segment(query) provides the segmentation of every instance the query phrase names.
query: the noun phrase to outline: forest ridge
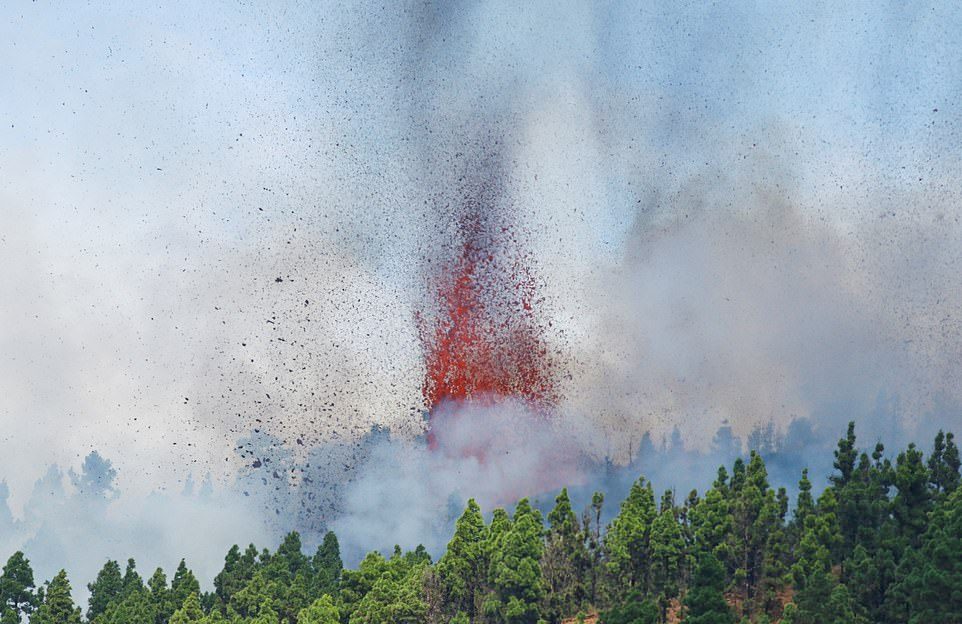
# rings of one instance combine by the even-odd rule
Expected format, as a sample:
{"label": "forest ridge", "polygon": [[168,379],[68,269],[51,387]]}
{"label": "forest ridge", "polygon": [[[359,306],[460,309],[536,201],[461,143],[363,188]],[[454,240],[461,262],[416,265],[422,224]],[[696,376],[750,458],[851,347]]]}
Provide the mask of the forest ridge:
{"label": "forest ridge", "polygon": [[289,533],[276,551],[232,547],[207,593],[183,559],[170,580],[160,568],[144,581],[131,558],[124,566],[108,560],[92,583],[86,612],[74,603],[66,571],[39,585],[24,552],[12,554],[0,574],[0,624],[217,624],[353,624],[408,623],[451,624],[553,624],[597,618],[603,624],[733,624],[737,622],[801,624],[962,624],[962,495],[959,451],[951,433],[938,432],[928,455],[912,444],[891,458],[880,443],[869,452],[857,447],[854,422],[834,450],[834,470],[817,498],[806,470],[801,472],[797,498],[791,505],[786,488],[771,486],[763,457],[755,452],[720,468],[710,488],[677,501],[672,490],[658,495],[650,481],[639,476],[610,523],[602,524],[605,496],[597,492],[584,512],[576,515],[566,490],[561,491],[546,518],[524,498],[512,510],[494,509],[488,522],[476,502],[469,499],[443,555],[435,563],[423,547],[404,553],[398,546],[389,557],[371,551],[355,569],[343,568],[337,537],[330,531],[313,555],[304,554],[299,534]]}

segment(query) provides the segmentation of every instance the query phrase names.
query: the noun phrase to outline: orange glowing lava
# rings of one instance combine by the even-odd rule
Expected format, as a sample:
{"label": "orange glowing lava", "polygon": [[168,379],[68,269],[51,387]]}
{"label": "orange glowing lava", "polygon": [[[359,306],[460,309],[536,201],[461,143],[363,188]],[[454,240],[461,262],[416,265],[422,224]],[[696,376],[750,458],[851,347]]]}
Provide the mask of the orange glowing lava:
{"label": "orange glowing lava", "polygon": [[536,406],[550,405],[556,401],[552,361],[535,308],[537,294],[529,263],[510,227],[497,225],[476,216],[470,216],[461,222],[462,240],[459,253],[434,277],[431,321],[419,315],[426,367],[422,391],[430,419],[434,417],[434,408],[445,402],[479,402],[494,403],[503,398],[521,399]]}

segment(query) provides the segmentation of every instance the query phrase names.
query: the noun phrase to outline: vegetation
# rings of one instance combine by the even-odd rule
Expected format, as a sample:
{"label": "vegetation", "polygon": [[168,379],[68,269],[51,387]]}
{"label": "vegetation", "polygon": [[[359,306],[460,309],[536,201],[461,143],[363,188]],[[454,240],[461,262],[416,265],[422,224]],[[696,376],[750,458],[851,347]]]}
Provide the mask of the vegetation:
{"label": "vegetation", "polygon": [[816,498],[807,472],[802,472],[792,512],[785,488],[772,489],[763,459],[756,453],[719,469],[717,479],[703,495],[693,492],[679,504],[671,491],[657,497],[651,482],[639,477],[608,527],[601,527],[603,497],[599,492],[579,520],[564,489],[546,518],[525,499],[512,510],[494,509],[488,523],[476,501],[469,500],[445,552],[435,564],[423,548],[403,553],[399,547],[388,557],[373,551],[354,569],[343,569],[336,536],[329,532],[313,556],[305,555],[298,534],[290,533],[276,551],[231,548],[208,593],[182,560],[169,581],[159,568],[145,582],[133,562],[108,561],[89,587],[90,597],[85,614],[74,602],[66,571],[38,588],[24,553],[13,553],[0,573],[0,624],[178,624],[199,623],[304,624],[451,623],[529,624],[586,621],[586,614],[599,613],[602,624],[780,622],[788,624],[875,623],[962,623],[962,495],[959,452],[952,435],[939,432],[929,457],[911,445],[890,462],[880,444],[869,455],[858,450],[852,424],[834,454],[834,471],[827,486]]}

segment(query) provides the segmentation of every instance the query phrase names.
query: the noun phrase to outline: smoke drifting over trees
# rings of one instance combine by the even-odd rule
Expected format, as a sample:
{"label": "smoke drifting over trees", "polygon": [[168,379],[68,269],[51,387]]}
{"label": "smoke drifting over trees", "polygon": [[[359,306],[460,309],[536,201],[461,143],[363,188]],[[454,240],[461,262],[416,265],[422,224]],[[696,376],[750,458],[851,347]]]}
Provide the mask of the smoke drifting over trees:
{"label": "smoke drifting over trees", "polygon": [[[475,498],[468,499],[435,558],[421,545],[406,550],[396,544],[390,557],[372,550],[355,566],[345,567],[338,535],[328,531],[316,546],[306,546],[297,532],[286,533],[276,551],[232,545],[207,592],[182,558],[170,580],[159,567],[145,584],[134,559],[128,559],[123,574],[117,560],[108,559],[88,587],[86,621],[96,624],[165,624],[231,622],[235,624],[395,624],[399,622],[507,624],[568,623],[599,617],[600,624],[732,623],[837,624],[952,622],[960,613],[962,496],[959,451],[952,434],[939,431],[928,455],[912,444],[890,458],[881,443],[863,451],[851,423],[829,457],[834,458],[825,489],[816,495],[807,470],[801,472],[793,505],[785,487],[774,483],[762,456],[755,451],[719,467],[711,486],[681,498],[670,488],[659,496],[648,478],[638,476],[619,500],[595,491],[581,513],[566,489],[560,489],[543,514],[525,497],[485,514]],[[38,589],[29,559],[19,550],[9,558],[0,575],[0,615],[4,622],[20,622],[27,615],[31,624],[78,624],[83,620],[64,569]],[[73,483],[81,493],[109,490],[110,466],[92,454]],[[422,516],[425,502],[417,495],[396,511],[391,501],[377,511],[387,525],[395,511]],[[366,496],[389,498],[388,490]]]}
{"label": "smoke drifting over trees", "polygon": [[[316,540],[328,526],[344,527],[345,551],[399,543],[439,545],[463,499],[537,495],[547,465],[576,487],[626,492],[640,467],[658,483],[683,488],[704,481],[717,459],[764,447],[771,470],[796,471],[813,460],[850,418],[886,442],[926,437],[962,417],[962,243],[958,137],[959,11],[944,7],[867,12],[861,7],[656,6],[489,3],[470,5],[358,2],[342,10],[89,7],[68,19],[53,6],[3,8],[7,58],[0,77],[15,95],[3,102],[0,262],[0,291],[1,448],[10,497],[0,513],[7,550],[23,545],[39,567],[53,565],[52,551],[80,575],[94,565],[85,553],[162,559],[174,552],[195,552],[205,579],[225,546],[183,543],[183,525],[218,526],[228,541],[262,541],[294,526]],[[424,359],[415,318],[431,294],[430,278],[460,247],[458,206],[494,177],[500,186],[489,202],[517,227],[538,295],[536,313],[560,371],[551,419],[523,418],[530,406],[508,402],[450,433],[454,450],[479,437],[513,434],[488,461],[424,450]],[[86,482],[80,463],[94,449],[114,462],[118,475]],[[422,514],[374,515],[370,496],[389,496],[396,506],[419,500]],[[175,494],[210,473],[212,498]]]}

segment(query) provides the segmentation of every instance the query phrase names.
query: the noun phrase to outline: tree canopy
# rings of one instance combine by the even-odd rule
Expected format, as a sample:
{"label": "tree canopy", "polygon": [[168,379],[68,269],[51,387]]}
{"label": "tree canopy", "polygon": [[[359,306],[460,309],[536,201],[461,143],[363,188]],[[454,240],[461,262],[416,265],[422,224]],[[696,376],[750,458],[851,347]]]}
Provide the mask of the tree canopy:
{"label": "tree canopy", "polygon": [[[486,512],[472,499],[467,501],[444,552],[435,564],[424,548],[369,553],[355,569],[344,569],[336,534],[327,532],[312,555],[306,552],[299,533],[287,533],[275,551],[233,545],[207,592],[183,558],[169,576],[158,567],[145,582],[133,561],[108,560],[87,587],[90,593],[85,612],[74,602],[66,570],[38,587],[28,558],[21,552],[12,553],[0,573],[0,624],[417,624],[556,624],[598,614],[602,624],[732,624],[736,622],[802,624],[885,624],[962,623],[962,495],[959,454],[951,433],[938,432],[929,455],[912,444],[889,459],[880,443],[863,452],[851,424],[834,452],[834,471],[820,488],[806,469],[799,476],[796,501],[790,511],[787,489],[772,487],[765,462],[759,452],[733,458],[701,496],[696,490],[679,502],[671,490],[656,497],[653,483],[639,476],[609,523],[602,524],[605,496],[595,492],[579,514],[567,489],[559,490],[546,514],[528,499]],[[86,491],[105,496],[102,478],[77,476]],[[97,459],[84,474],[109,473],[110,464]]]}

